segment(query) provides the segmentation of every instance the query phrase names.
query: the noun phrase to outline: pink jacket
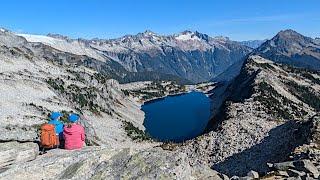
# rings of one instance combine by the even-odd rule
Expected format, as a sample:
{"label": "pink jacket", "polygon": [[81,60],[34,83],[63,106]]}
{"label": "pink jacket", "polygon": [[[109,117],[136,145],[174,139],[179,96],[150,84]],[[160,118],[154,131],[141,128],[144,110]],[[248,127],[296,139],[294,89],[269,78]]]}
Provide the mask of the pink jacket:
{"label": "pink jacket", "polygon": [[64,126],[63,134],[65,142],[65,149],[71,150],[74,149],[80,149],[82,148],[84,144],[85,138],[84,128],[81,125],[77,124],[72,124],[70,128],[69,129],[68,125]]}

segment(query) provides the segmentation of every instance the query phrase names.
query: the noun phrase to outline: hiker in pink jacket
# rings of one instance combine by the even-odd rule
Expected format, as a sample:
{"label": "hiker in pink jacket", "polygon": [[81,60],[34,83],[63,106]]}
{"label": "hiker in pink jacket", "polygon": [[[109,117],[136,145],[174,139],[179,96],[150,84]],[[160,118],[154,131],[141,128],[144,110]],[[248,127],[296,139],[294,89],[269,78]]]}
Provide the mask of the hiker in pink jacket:
{"label": "hiker in pink jacket", "polygon": [[75,114],[71,114],[70,113],[69,118],[70,123],[64,127],[63,134],[65,142],[65,149],[71,150],[76,149],[81,149],[83,146],[85,142],[85,134],[84,129],[81,125],[77,123],[79,119],[79,116]]}

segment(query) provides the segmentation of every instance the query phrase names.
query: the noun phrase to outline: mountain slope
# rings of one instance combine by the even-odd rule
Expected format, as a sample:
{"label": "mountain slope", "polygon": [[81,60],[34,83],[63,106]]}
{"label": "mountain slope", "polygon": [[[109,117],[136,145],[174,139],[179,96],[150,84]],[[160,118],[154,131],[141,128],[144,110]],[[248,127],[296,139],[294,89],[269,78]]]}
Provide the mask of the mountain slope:
{"label": "mountain slope", "polygon": [[212,131],[189,142],[183,150],[197,162],[199,161],[210,164],[215,169],[228,175],[238,175],[242,176],[251,170],[253,170],[263,173],[268,170],[267,163],[286,160],[294,148],[305,142],[305,137],[296,135],[296,130],[303,126],[303,121],[310,118],[319,112],[320,98],[320,73],[313,71],[300,69],[275,63],[259,56],[250,56],[242,68],[240,74],[229,86],[226,91],[226,99],[219,114],[216,114],[212,120],[214,126],[211,127]]}
{"label": "mountain slope", "polygon": [[[224,99],[224,103],[220,108],[220,112],[215,114],[208,128],[212,130],[194,140],[189,141],[181,150],[186,153],[196,162],[207,163],[217,170],[228,175],[238,175],[243,176],[251,170],[257,171],[261,174],[266,173],[269,169],[267,163],[278,162],[292,160],[289,156],[301,145],[308,142],[307,140],[309,135],[306,131],[311,131],[308,120],[320,113],[320,71],[301,67],[308,67],[304,58],[308,53],[314,57],[317,57],[316,45],[307,43],[314,43],[313,39],[305,37],[291,31],[281,32],[271,40],[267,42],[255,50],[252,54],[248,56],[243,65],[238,76],[227,84],[226,92],[219,97]],[[317,59],[308,62],[317,65]],[[301,58],[297,59],[297,54],[301,54]],[[277,39],[282,39],[280,45]],[[265,49],[272,43],[272,47]],[[295,55],[291,57],[288,52]],[[286,38],[282,37],[284,32]]]}
{"label": "mountain slope", "polygon": [[[97,71],[77,64],[88,59],[88,57],[62,52],[45,45],[36,43],[37,44],[27,42],[24,38],[17,36],[8,31],[0,32],[0,59],[1,65],[0,72],[1,90],[0,106],[1,104],[0,122],[1,142],[12,141],[35,141],[38,136],[37,132],[40,125],[48,120],[47,114],[53,111],[64,111],[65,113],[74,112],[82,114],[82,122],[86,128],[87,144],[106,144],[111,147],[115,147],[124,146],[132,143],[132,141],[125,131],[126,122],[131,124],[141,130],[144,130],[143,123],[143,113],[140,109],[140,105],[133,100],[124,95],[117,81],[110,79]],[[102,129],[109,129],[107,132]]]}
{"label": "mountain slope", "polygon": [[[105,62],[83,55],[75,54],[58,50],[42,43],[32,43],[10,32],[0,29],[0,117],[0,179],[45,179],[49,177],[55,179],[119,179],[128,178],[135,179],[140,178],[151,179],[156,177],[181,179],[206,179],[213,178],[218,179],[223,175],[201,164],[190,166],[188,157],[184,153],[164,151],[159,147],[155,147],[158,143],[147,141],[141,141],[148,139],[143,132],[144,128],[143,123],[144,114],[140,109],[141,105],[125,94],[119,83],[98,70],[109,71],[104,66]],[[80,122],[85,128],[87,147],[74,151],[67,151],[63,149],[53,149],[44,154],[39,156],[39,138],[38,131],[41,125],[48,121],[48,114],[53,111],[60,111],[65,115],[61,120],[66,124],[68,114],[72,112],[79,113],[81,117]],[[123,73],[109,66],[115,73]],[[95,65],[95,68],[88,68]]]}
{"label": "mountain slope", "polygon": [[99,41],[92,44],[91,46],[103,51],[105,55],[114,59],[125,67],[127,70],[136,72],[145,71],[152,71],[176,75],[190,80],[194,82],[200,82],[209,80],[216,75],[222,72],[233,63],[238,61],[251,50],[250,49],[237,43],[224,38],[212,38],[204,34],[196,32],[186,31],[178,35],[168,36],[160,36],[150,32],[141,33],[135,36],[126,36],[122,38],[108,41]]}
{"label": "mountain slope", "polygon": [[242,66],[244,62],[243,61],[240,61],[236,62],[229,67],[223,72],[218,75],[209,81],[216,82],[221,82],[230,81],[234,79],[240,72]]}
{"label": "mountain slope", "polygon": [[276,62],[288,64],[298,67],[307,68],[316,70],[320,70],[320,43],[318,40],[307,37],[300,34],[292,30],[285,30],[279,32],[276,36],[262,44],[261,46],[254,51],[254,55],[255,54],[259,55],[265,58],[271,59]]}
{"label": "mountain slope", "polygon": [[263,43],[267,41],[265,40],[249,40],[247,41],[242,41],[240,42],[241,44],[249,47],[253,49],[257,48],[263,44]]}
{"label": "mountain slope", "polygon": [[84,42],[80,41],[71,41],[67,39],[57,38],[52,37],[48,36],[37,35],[21,34],[16,34],[23,37],[29,42],[40,42],[44,44],[52,47],[58,50],[78,55],[85,55],[98,60],[104,61],[107,59],[102,55],[98,53],[100,52],[95,51],[86,45]]}

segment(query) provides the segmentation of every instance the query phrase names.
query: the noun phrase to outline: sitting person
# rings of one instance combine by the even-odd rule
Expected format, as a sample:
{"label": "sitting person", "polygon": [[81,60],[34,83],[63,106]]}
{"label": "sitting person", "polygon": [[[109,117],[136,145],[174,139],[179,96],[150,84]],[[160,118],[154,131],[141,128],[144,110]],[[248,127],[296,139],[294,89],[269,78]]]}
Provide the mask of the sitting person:
{"label": "sitting person", "polygon": [[53,112],[50,117],[50,121],[41,125],[40,132],[40,147],[41,151],[40,154],[44,154],[46,150],[56,148],[60,146],[60,138],[62,138],[63,125],[59,120],[59,119],[62,115],[61,113],[57,112]]}
{"label": "sitting person", "polygon": [[70,123],[64,127],[63,134],[65,142],[65,149],[71,150],[76,149],[81,149],[83,146],[85,142],[85,137],[84,128],[78,123],[79,119],[79,116],[75,114],[71,114],[70,113],[69,118]]}
{"label": "sitting person", "polygon": [[62,148],[61,145],[63,145],[63,129],[64,125],[63,124],[60,120],[60,119],[62,116],[63,115],[59,112],[53,112],[50,117],[50,122],[49,120],[48,124],[51,124],[55,126],[55,132],[58,137],[59,137],[59,142],[60,148]]}

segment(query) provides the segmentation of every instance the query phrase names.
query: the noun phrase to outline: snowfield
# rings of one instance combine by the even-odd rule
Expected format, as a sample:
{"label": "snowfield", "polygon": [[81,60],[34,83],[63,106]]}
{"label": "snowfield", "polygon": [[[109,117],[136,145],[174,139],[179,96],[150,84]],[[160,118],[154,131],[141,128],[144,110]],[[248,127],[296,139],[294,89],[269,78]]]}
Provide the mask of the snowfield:
{"label": "snowfield", "polygon": [[60,39],[42,35],[21,34],[16,34],[19,36],[23,37],[29,42],[39,42],[52,47],[61,51],[67,52],[79,55],[85,55],[99,60],[104,61],[107,59],[90,47],[85,44],[85,43],[78,40],[74,40],[68,41],[64,39]]}

